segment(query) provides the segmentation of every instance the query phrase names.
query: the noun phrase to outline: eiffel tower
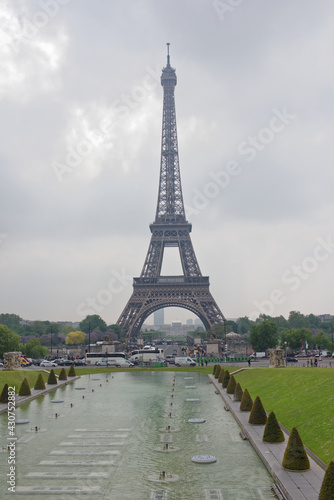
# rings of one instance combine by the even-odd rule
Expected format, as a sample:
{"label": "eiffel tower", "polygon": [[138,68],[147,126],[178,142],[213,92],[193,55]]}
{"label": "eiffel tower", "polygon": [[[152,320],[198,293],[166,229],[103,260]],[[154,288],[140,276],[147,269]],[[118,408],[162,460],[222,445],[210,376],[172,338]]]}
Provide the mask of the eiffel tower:
{"label": "eiffel tower", "polygon": [[[141,327],[146,318],[156,310],[167,307],[178,307],[187,309],[199,317],[208,331],[216,323],[224,323],[225,319],[209,290],[209,277],[202,275],[195,255],[190,236],[192,225],[186,219],[181,184],[178,149],[174,91],[177,81],[175,70],[170,66],[169,43],[167,43],[167,66],[162,69],[161,84],[163,88],[163,114],[160,175],[159,189],[155,221],[149,226],[152,234],[148,251],[140,277],[134,278],[132,295],[117,322],[128,339],[139,333]],[[161,271],[165,247],[178,247],[183,271],[183,276],[161,276]]]}

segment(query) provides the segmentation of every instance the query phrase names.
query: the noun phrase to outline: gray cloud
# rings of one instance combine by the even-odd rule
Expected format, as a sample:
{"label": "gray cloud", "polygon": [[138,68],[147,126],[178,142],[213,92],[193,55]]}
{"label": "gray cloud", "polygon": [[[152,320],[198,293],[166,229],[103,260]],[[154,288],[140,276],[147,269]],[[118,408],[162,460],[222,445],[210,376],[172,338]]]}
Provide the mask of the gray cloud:
{"label": "gray cloud", "polygon": [[[331,276],[334,266],[331,253],[293,292],[281,277],[287,270],[311,256],[318,239],[332,234],[333,206],[332,195],[333,77],[333,4],[328,0],[317,3],[301,0],[276,4],[262,0],[241,3],[221,19],[211,1],[190,1],[95,2],[88,0],[53,1],[57,14],[50,16],[38,1],[6,3],[0,8],[1,32],[0,122],[2,139],[0,149],[1,195],[0,234],[9,235],[0,241],[1,312],[14,312],[30,319],[78,320],[77,306],[106,287],[113,270],[139,276],[150,239],[149,223],[154,221],[159,177],[162,101],[159,73],[165,64],[165,42],[171,42],[171,61],[177,72],[176,100],[182,184],[188,217],[193,224],[193,240],[202,273],[210,275],[213,294],[227,317],[251,314],[255,303],[268,298],[273,289],[281,288],[286,301],[275,305],[273,314],[286,314],[292,309],[316,313],[331,312]],[[129,283],[99,313],[110,323],[116,321],[132,291]],[[263,144],[274,110],[286,110],[297,117],[280,132],[275,132],[269,142]],[[253,137],[260,138],[261,151],[244,153]],[[230,161],[237,162],[241,170],[224,182]],[[47,21],[36,29],[36,19]]]}

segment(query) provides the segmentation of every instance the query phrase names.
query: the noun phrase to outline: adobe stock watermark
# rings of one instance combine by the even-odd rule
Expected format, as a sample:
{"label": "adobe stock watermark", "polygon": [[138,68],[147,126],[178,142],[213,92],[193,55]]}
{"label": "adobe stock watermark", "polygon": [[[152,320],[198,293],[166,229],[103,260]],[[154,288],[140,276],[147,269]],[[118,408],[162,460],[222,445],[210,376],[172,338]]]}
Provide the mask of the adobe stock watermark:
{"label": "adobe stock watermark", "polygon": [[133,282],[132,276],[126,274],[124,267],[120,274],[116,269],[111,271],[112,276],[109,280],[106,287],[102,289],[97,293],[95,297],[88,297],[76,307],[76,311],[79,317],[85,317],[92,314],[101,313],[107,305],[108,306],[112,301],[114,296],[124,291],[126,287]]}
{"label": "adobe stock watermark", "polygon": [[243,0],[213,0],[212,4],[221,21],[225,20],[226,13],[227,14],[233,13],[237,6],[238,8],[243,2]]}
{"label": "adobe stock watermark", "polygon": [[[320,263],[327,261],[334,252],[334,240],[333,242],[330,234],[326,239],[320,237],[316,238],[317,244],[313,250],[313,254],[304,258],[302,262],[298,264],[294,264],[281,275],[281,280],[288,292],[296,292],[306,280],[307,280],[318,270]],[[252,320],[258,318],[259,314],[273,315],[276,307],[285,303],[287,299],[287,292],[281,287],[272,290],[267,298],[260,301],[254,301],[253,303],[256,309],[250,313],[248,317]]]}
{"label": "adobe stock watermark", "polygon": [[23,29],[22,33],[22,37],[26,39],[31,39],[37,35],[39,31],[45,27],[49,23],[50,19],[54,18],[58,15],[60,11],[62,6],[69,4],[71,0],[39,0],[38,4],[40,7],[40,9],[35,11],[30,20],[25,20]]}
{"label": "adobe stock watermark", "polygon": [[[286,106],[281,110],[273,108],[273,115],[269,121],[267,126],[262,128],[253,136],[249,136],[238,144],[237,149],[238,154],[242,157],[249,163],[253,162],[259,153],[263,151],[274,141],[275,137],[286,129],[297,116],[288,112]],[[190,206],[185,204],[186,216],[197,215],[208,206],[211,201],[219,196],[223,190],[229,185],[233,177],[240,175],[244,171],[239,160],[229,160],[223,169],[216,172],[210,170],[209,174],[211,181],[206,183],[201,190],[197,188],[193,188],[193,194]]]}
{"label": "adobe stock watermark", "polygon": [[135,110],[160,83],[160,67],[157,65],[155,69],[149,66],[145,67],[147,74],[142,78],[141,85],[135,85],[129,94],[123,94],[116,100],[112,104],[112,112],[115,118],[104,117],[97,127],[79,141],[75,146],[67,145],[63,161],[52,161],[52,168],[59,182],[63,182],[65,177],[81,165],[82,161],[86,158],[97,148],[103,145],[110,133],[112,127],[117,120],[128,118],[133,110]]}

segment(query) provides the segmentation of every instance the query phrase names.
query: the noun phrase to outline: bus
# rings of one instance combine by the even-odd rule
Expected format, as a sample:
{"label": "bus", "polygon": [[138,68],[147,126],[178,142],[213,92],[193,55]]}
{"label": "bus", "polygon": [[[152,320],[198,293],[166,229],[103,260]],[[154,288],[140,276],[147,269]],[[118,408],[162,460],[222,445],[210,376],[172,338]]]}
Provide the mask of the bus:
{"label": "bus", "polygon": [[101,352],[97,353],[86,353],[86,364],[89,365],[95,365],[102,361],[103,360],[108,359],[108,361],[115,360],[126,359],[126,354],[123,352],[112,352],[114,353],[106,352]]}

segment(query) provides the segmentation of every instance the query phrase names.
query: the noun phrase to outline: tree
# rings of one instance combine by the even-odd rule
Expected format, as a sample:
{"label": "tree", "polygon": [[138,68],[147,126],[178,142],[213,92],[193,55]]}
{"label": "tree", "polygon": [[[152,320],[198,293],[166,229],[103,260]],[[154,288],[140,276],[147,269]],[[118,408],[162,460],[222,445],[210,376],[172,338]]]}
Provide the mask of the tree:
{"label": "tree", "polygon": [[39,374],[34,387],[35,390],[44,390],[45,388],[45,383],[42,375],[41,373]]}
{"label": "tree", "polygon": [[251,411],[253,405],[253,401],[247,389],[247,387],[243,392],[243,393],[240,404],[240,411]]}
{"label": "tree", "polygon": [[15,333],[20,333],[21,328],[21,318],[17,315],[15,314],[3,313],[1,314],[0,315],[0,324],[7,326],[7,327]]}
{"label": "tree", "polygon": [[112,324],[107,327],[107,330],[111,330],[116,334],[118,338],[121,336],[122,330],[120,326],[115,324]]}
{"label": "tree", "polygon": [[291,311],[289,314],[288,321],[290,329],[291,328],[302,328],[307,326],[307,322],[305,316],[298,311]]}
{"label": "tree", "polygon": [[311,332],[305,328],[301,328],[297,329],[293,328],[290,330],[286,330],[281,332],[280,337],[281,341],[281,345],[286,342],[288,346],[292,349],[299,349],[303,346],[305,346],[305,342],[311,345],[313,341]]}
{"label": "tree", "polygon": [[32,338],[25,344],[24,348],[24,352],[28,357],[33,358],[43,358],[48,355],[49,351],[45,346],[42,346],[40,340],[36,338]]}
{"label": "tree", "polygon": [[265,411],[260,398],[256,396],[255,400],[254,400],[249,418],[249,423],[253,425],[265,425],[267,420],[266,412]]}
{"label": "tree", "polygon": [[57,380],[55,373],[53,369],[51,369],[51,370],[48,377],[47,384],[54,385],[58,383]]}
{"label": "tree", "polygon": [[72,364],[68,372],[68,377],[74,377],[76,376],[76,372],[75,369],[73,365]]}
{"label": "tree", "polygon": [[218,339],[223,339],[225,335],[225,328],[223,323],[215,323],[208,332],[208,335]]}
{"label": "tree", "polygon": [[76,327],[72,325],[63,325],[61,329],[61,333],[66,336],[69,333],[77,330],[77,327]]}
{"label": "tree", "polygon": [[59,375],[59,380],[63,380],[61,381],[67,380],[67,376],[65,368],[62,368]]}
{"label": "tree", "polygon": [[255,351],[265,351],[269,348],[275,347],[278,342],[277,328],[276,324],[270,321],[265,320],[257,324],[253,324],[251,328],[250,335],[250,342]]}
{"label": "tree", "polygon": [[293,427],[290,434],[286,449],[284,455],[282,464],[284,468],[292,470],[306,470],[310,468],[310,463],[303,444],[299,434],[296,428],[297,427]]}
{"label": "tree", "polygon": [[244,335],[245,334],[250,331],[251,327],[253,323],[247,316],[243,317],[242,317],[237,320],[237,331],[236,333]]}
{"label": "tree", "polygon": [[334,463],[332,460],[329,464],[324,476],[323,482],[322,483],[318,500],[334,500]]}
{"label": "tree", "polygon": [[22,396],[27,396],[31,395],[31,392],[29,384],[26,377],[22,382],[21,386],[19,390],[19,395]]}
{"label": "tree", "polygon": [[234,394],[236,386],[236,381],[233,375],[231,375],[229,379],[229,380],[228,384],[226,388],[226,392],[229,394]]}
{"label": "tree", "polygon": [[20,347],[20,336],[12,332],[8,327],[4,325],[0,325],[0,358],[3,358],[5,352],[9,352],[18,351]]}
{"label": "tree", "polygon": [[283,442],[285,439],[284,434],[277,420],[274,412],[273,411],[269,413],[265,427],[263,437],[263,441],[268,442]]}
{"label": "tree", "polygon": [[234,395],[234,401],[241,401],[243,393],[242,389],[239,382],[236,386],[235,388]]}
{"label": "tree", "polygon": [[81,331],[76,331],[74,332],[70,332],[66,337],[66,341],[65,339],[66,344],[72,344],[70,345],[77,344],[83,344],[85,341],[85,333]]}
{"label": "tree", "polygon": [[8,403],[8,384],[6,383],[3,388],[0,397],[0,402],[4,403]]}
{"label": "tree", "polygon": [[329,349],[330,347],[330,343],[329,339],[325,336],[324,332],[321,331],[314,337],[313,342],[316,343],[314,344],[320,348],[318,349]]}
{"label": "tree", "polygon": [[107,327],[106,323],[100,316],[95,314],[96,315],[87,315],[85,319],[81,321],[79,325],[79,329],[84,332],[87,333],[89,332],[89,327],[91,332],[97,329],[101,330],[102,331],[106,331]]}

